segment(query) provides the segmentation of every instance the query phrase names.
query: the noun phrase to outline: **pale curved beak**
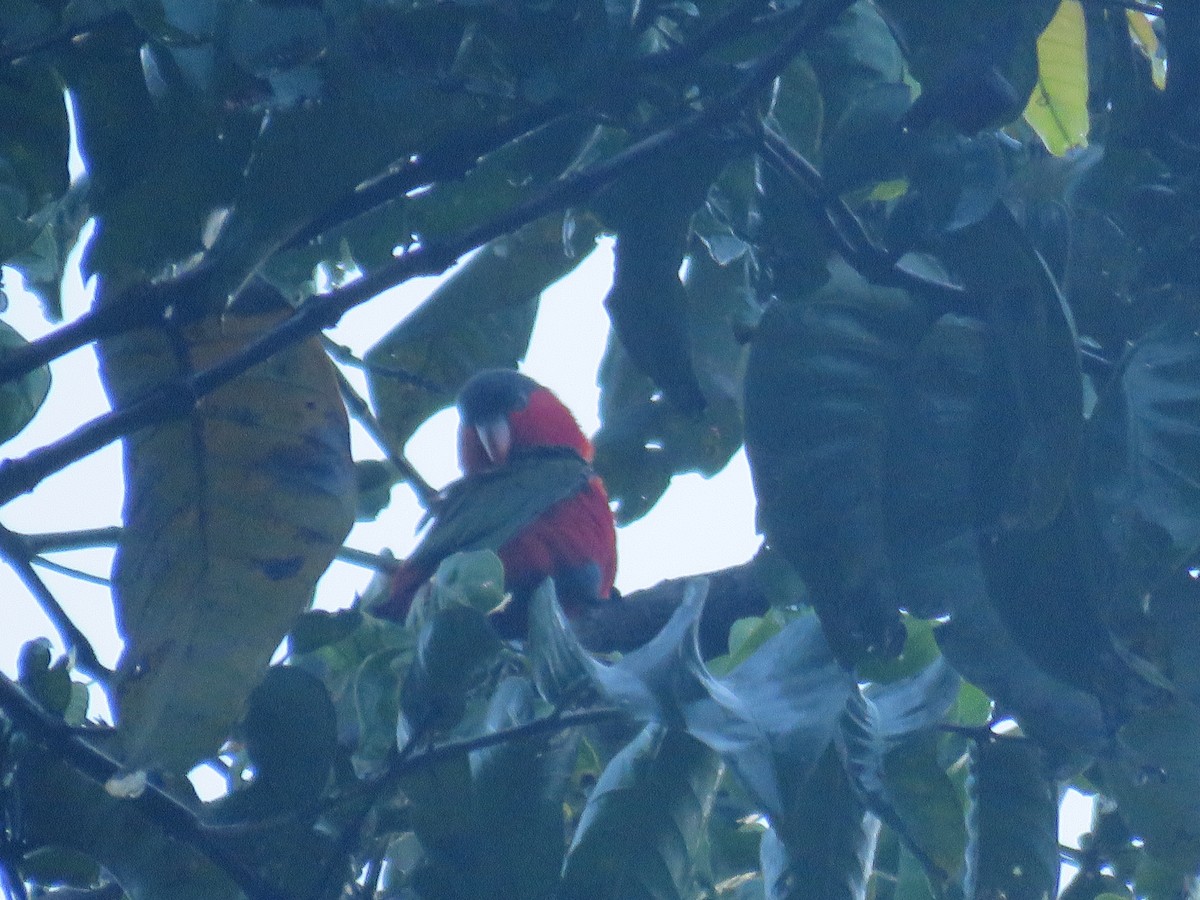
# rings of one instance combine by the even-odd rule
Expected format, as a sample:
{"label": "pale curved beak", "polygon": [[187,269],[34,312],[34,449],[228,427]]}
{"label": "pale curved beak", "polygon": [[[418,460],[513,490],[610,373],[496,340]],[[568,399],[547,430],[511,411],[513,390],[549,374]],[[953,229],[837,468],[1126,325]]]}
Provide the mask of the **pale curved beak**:
{"label": "pale curved beak", "polygon": [[506,418],[502,417],[479,423],[474,428],[489,459],[494,466],[501,466],[506,463],[511,448],[512,438],[510,427]]}

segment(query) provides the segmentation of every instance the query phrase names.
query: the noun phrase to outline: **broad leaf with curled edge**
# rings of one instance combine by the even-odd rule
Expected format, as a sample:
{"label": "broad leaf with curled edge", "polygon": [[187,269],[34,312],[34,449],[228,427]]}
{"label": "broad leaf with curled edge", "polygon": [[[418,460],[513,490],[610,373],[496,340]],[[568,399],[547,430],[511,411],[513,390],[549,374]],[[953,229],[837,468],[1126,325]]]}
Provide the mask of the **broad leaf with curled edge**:
{"label": "broad leaf with curled edge", "polygon": [[[0,384],[0,442],[6,441],[20,431],[31,421],[43,402],[49,390],[51,377],[49,367],[44,365],[16,379]],[[11,352],[27,345],[25,339],[7,323],[0,321],[0,361]]]}
{"label": "broad leaf with curled edge", "polygon": [[1057,896],[1059,874],[1057,793],[1048,773],[1040,746],[1026,739],[1001,737],[973,747],[967,787],[970,800],[965,882],[966,900],[991,900],[1002,897],[1012,900],[1046,900]]}
{"label": "broad leaf with curled edge", "polygon": [[961,678],[940,656],[914,676],[851,694],[841,721],[836,745],[855,791],[868,808],[901,837],[935,883],[944,884],[959,867],[963,846],[961,809],[944,770],[936,761],[936,741],[921,754],[913,754],[922,737],[932,734],[958,696]]}
{"label": "broad leaf with curled edge", "polygon": [[542,290],[574,269],[590,251],[599,228],[592,219],[576,217],[569,236],[565,236],[563,216],[555,215],[538,221],[514,233],[492,240],[457,268],[414,313],[403,320],[366,353],[367,378],[373,404],[387,432],[401,447],[424,420],[451,403],[462,384],[479,369],[514,366],[525,357]]}
{"label": "broad leaf with curled edge", "polygon": [[555,703],[593,693],[627,710],[632,717],[682,728],[718,753],[769,815],[784,816],[786,798],[832,743],[843,708],[855,685],[853,677],[833,656],[814,617],[803,616],[772,637],[726,678],[716,679],[703,664],[697,644],[697,631],[706,591],[705,579],[694,579],[683,602],[656,638],[607,667],[581,649],[548,589],[535,594],[531,616],[530,642],[540,691]]}
{"label": "broad leaf with curled edge", "polygon": [[1141,598],[1143,593],[1192,559],[1200,547],[1200,339],[1193,320],[1182,318],[1164,323],[1148,333],[1129,350],[1109,384],[1105,386],[1085,434],[1102,534],[1118,565],[1123,582],[1116,586],[1123,596]]}
{"label": "broad leaf with curled edge", "polygon": [[[311,600],[313,588],[340,546],[354,518],[354,479],[346,417],[330,361],[315,338],[284,350],[199,401],[192,415],[139,430],[125,441],[126,496],[123,531],[113,568],[117,621],[126,645],[119,667],[115,695],[125,761],[131,766],[183,771],[218,748],[279,643]],[[278,315],[203,320],[181,328],[177,342],[161,331],[140,331],[105,342],[100,349],[105,385],[117,408],[163,385],[224,359],[277,324]]]}
{"label": "broad leaf with curled edge", "polygon": [[641,517],[656,503],[677,473],[698,472],[708,478],[721,470],[742,444],[741,393],[747,349],[736,339],[735,324],[751,315],[747,258],[736,259],[725,266],[718,265],[705,250],[694,245],[682,277],[689,308],[688,334],[693,364],[707,403],[701,415],[689,417],[659,395],[652,381],[635,365],[614,333],[610,337],[599,374],[601,427],[595,437],[596,467],[604,478],[609,498],[616,502],[617,521],[628,523]]}
{"label": "broad leaf with curled edge", "polygon": [[1004,203],[997,203],[984,218],[947,236],[942,250],[948,262],[957,270],[969,292],[982,303],[1004,371],[990,415],[994,436],[1013,445],[1003,473],[998,473],[998,495],[994,498],[996,523],[1003,529],[1033,530],[1051,523],[1062,506],[1076,468],[1083,432],[1083,384],[1074,322],[1064,299],[1045,264]]}

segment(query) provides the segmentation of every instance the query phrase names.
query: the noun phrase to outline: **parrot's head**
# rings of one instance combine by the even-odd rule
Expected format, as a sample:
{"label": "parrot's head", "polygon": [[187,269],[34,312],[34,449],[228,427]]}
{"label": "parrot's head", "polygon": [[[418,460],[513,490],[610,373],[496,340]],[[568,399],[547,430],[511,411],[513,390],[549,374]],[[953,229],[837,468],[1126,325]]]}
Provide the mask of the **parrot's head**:
{"label": "parrot's head", "polygon": [[459,395],[457,403],[461,421],[459,433],[459,461],[465,475],[502,467],[514,451],[550,447],[565,447],[574,450],[587,462],[592,462],[594,454],[592,446],[568,408],[549,390],[532,379],[513,370],[499,369],[479,372],[465,384]]}

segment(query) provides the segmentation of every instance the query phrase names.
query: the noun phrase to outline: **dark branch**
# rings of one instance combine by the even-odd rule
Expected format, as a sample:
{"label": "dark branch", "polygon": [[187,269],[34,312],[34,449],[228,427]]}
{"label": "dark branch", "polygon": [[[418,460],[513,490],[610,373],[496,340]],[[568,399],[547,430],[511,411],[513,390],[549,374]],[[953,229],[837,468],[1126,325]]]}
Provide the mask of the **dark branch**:
{"label": "dark branch", "polygon": [[341,372],[336,371],[337,379],[342,398],[350,413],[368,433],[372,439],[403,478],[413,489],[422,506],[427,510],[433,507],[439,492],[426,482],[400,450],[394,446],[391,440],[384,431],[365,400],[359,395]]}
{"label": "dark branch", "polygon": [[31,562],[32,554],[21,536],[0,525],[0,556],[4,557],[39,604],[52,623],[70,652],[74,654],[76,667],[105,686],[110,683],[113,673],[100,663],[90,642],[71,620],[34,568]]}
{"label": "dark branch", "polygon": [[805,15],[800,24],[753,68],[736,88],[675,124],[642,140],[610,158],[585,169],[562,176],[517,206],[441,244],[421,245],[354,283],[311,299],[289,319],[227,359],[184,380],[166,385],[145,399],[92,421],[67,437],[19,459],[0,464],[0,505],[30,490],[51,474],[138,428],[189,414],[198,398],[207,395],[283,349],[337,322],[346,311],[411,277],[440,274],[466,252],[563,207],[584,199],[610,184],[633,165],[674,146],[696,132],[734,116],[775,78],[801,48],[854,1],[850,0],[817,0],[803,7]]}
{"label": "dark branch", "polygon": [[[573,621],[573,627],[582,644],[593,652],[627,652],[645,644],[659,632],[684,599],[686,589],[693,576],[664,581],[650,588],[633,592],[614,602],[596,604],[581,618]],[[700,625],[700,643],[702,656],[707,659],[727,653],[729,630],[737,619],[764,615],[771,603],[755,577],[753,562],[706,574],[709,588]]]}
{"label": "dark branch", "polygon": [[[45,711],[16,684],[0,674],[0,708],[22,734],[52,755],[102,786],[123,771],[121,765],[80,737],[62,720]],[[153,785],[148,785],[140,796],[121,801],[134,805],[172,837],[194,847],[218,865],[252,900],[287,900],[286,896],[266,883],[231,854],[202,823],[194,811]]]}

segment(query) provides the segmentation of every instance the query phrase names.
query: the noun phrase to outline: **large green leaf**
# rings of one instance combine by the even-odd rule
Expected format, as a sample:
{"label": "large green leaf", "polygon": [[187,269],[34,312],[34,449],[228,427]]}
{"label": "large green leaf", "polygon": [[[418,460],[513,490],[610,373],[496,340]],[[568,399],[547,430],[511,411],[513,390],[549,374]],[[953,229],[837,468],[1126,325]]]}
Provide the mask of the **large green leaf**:
{"label": "large green leaf", "polygon": [[968,680],[983,690],[1006,710],[1016,715],[1026,732],[1049,746],[1072,752],[1091,753],[1100,747],[1106,735],[1106,726],[1101,705],[1096,696],[1053,677],[1036,664],[1018,645],[1002,619],[988,603],[978,602],[958,609],[950,622],[938,628],[936,634],[939,645],[950,664]]}
{"label": "large green leaf", "polygon": [[645,898],[672,900],[694,896],[694,868],[722,768],[719,758],[711,750],[683,732],[651,724],[609,763],[596,785],[583,814],[569,852],[557,896],[574,900],[639,900]]}
{"label": "large green leaf", "polygon": [[1048,777],[1040,748],[1033,741],[1003,737],[976,745],[973,751],[968,786],[970,800],[965,891],[967,900],[1049,900],[1057,895],[1059,871],[1058,848],[1058,805],[1054,784]]}
{"label": "large green leaf", "polygon": [[1104,761],[1105,780],[1117,802],[1122,816],[1134,833],[1144,840],[1147,853],[1163,864],[1180,871],[1195,873],[1200,864],[1200,762],[1194,749],[1200,744],[1200,714],[1192,704],[1179,703],[1139,712],[1119,729],[1113,756]]}
{"label": "large green leaf", "polygon": [[628,711],[636,719],[654,721],[681,728],[719,754],[764,811],[779,821],[785,812],[787,800],[834,739],[845,703],[855,687],[854,679],[834,658],[814,617],[804,615],[770,638],[726,677],[717,679],[708,671],[700,657],[697,634],[707,586],[703,579],[694,579],[675,614],[654,639],[607,667],[581,651],[552,595],[544,590],[535,597],[531,633],[540,688],[552,699],[598,693]]}
{"label": "large green leaf", "polygon": [[849,781],[834,748],[829,746],[788,799],[787,817],[781,822],[773,822],[773,827],[763,838],[761,853],[763,874],[769,900],[799,900],[804,897],[819,900],[865,900],[879,826],[878,820],[864,809]]}
{"label": "large green leaf", "polygon": [[689,306],[689,339],[692,361],[707,403],[700,416],[688,416],[659,396],[653,382],[635,365],[615,334],[611,335],[599,375],[601,427],[595,438],[597,470],[603,475],[610,499],[616,502],[618,520],[625,523],[641,518],[657,501],[676,474],[695,471],[710,477],[722,469],[742,443],[741,399],[746,350],[735,335],[734,325],[751,314],[747,258],[736,259],[721,267],[709,253],[694,247],[687,259],[683,281]]}
{"label": "large green leaf", "polygon": [[1117,565],[1117,589],[1123,597],[1138,597],[1189,561],[1200,548],[1200,341],[1190,317],[1166,322],[1149,332],[1126,354],[1117,373],[1103,391],[1088,428],[1087,439],[1100,527]]}
{"label": "large green leaf", "polygon": [[[329,564],[354,520],[354,480],[346,418],[329,358],[314,339],[285,350],[201,400],[191,416],[143,429],[125,440],[126,499],[123,530],[113,569],[118,623],[126,643],[118,674],[116,700],[127,764],[182,771],[217,750],[282,638],[309,602],[315,582]],[[124,406],[167,382],[224,359],[277,323],[277,315],[197,321],[173,338],[163,332],[141,330],[106,342],[101,349],[105,385],[116,406]]]}
{"label": "large green leaf", "polygon": [[687,248],[692,216],[702,206],[712,184],[728,159],[728,150],[715,141],[702,136],[681,147],[664,152],[629,170],[625,176],[595,198],[592,205],[607,227],[616,232],[613,283],[604,301],[616,335],[633,364],[649,377],[682,414],[697,417],[704,409],[706,400],[692,363],[691,304],[679,274]]}
{"label": "large green leaf", "polygon": [[[574,766],[578,743],[576,736],[569,733],[511,741],[469,754],[469,782],[460,796],[453,791],[439,795],[436,778],[413,793],[410,798],[421,804],[419,833],[426,852],[425,866],[418,883],[432,892],[421,895],[464,900],[484,896],[521,900],[551,897],[557,885],[563,856],[563,800]],[[482,734],[492,734],[533,721],[539,713],[532,685],[526,679],[512,677],[500,682],[489,701]],[[456,805],[442,821],[433,822],[448,805]]]}
{"label": "large green leaf", "polygon": [[996,388],[983,450],[991,444],[1003,449],[997,461],[995,509],[986,510],[1003,529],[1035,529],[1051,523],[1061,507],[1077,464],[1083,429],[1082,376],[1073,320],[1055,281],[1006,206],[998,202],[983,219],[948,236],[943,250],[971,292],[983,305],[1004,373]]}
{"label": "large green leaf", "polygon": [[525,356],[542,290],[575,268],[590,249],[599,227],[590,218],[577,218],[569,238],[564,238],[564,217],[552,216],[489,243],[468,260],[426,300],[420,308],[381,339],[366,354],[368,385],[383,425],[401,446],[425,419],[450,403],[465,380],[480,369],[515,366]]}
{"label": "large green leaf", "polygon": [[891,568],[883,503],[888,417],[895,404],[900,375],[914,351],[924,327],[921,309],[905,290],[872,286],[845,264],[838,264],[828,284],[796,304],[774,303],[763,315],[752,344],[746,375],[746,446],[758,502],[758,521],[770,544],[782,552],[804,578],[832,646],[844,658],[853,659],[872,648],[891,656],[899,652],[904,632],[897,613],[900,602]]}
{"label": "large green leaf", "polygon": [[1038,134],[1049,151],[1057,156],[1087,145],[1089,118],[1087,105],[1088,91],[1087,35],[1084,11],[1079,0],[1065,0],[1037,41],[1038,80],[1024,113],[1025,118]]}
{"label": "large green leaf", "polygon": [[[50,387],[50,372],[48,366],[42,366],[16,380],[5,382],[0,388],[0,441],[6,441],[21,430],[31,421],[45,399]],[[7,323],[0,321],[0,360],[11,352],[28,345],[25,339]]]}
{"label": "large green leaf", "polygon": [[468,691],[478,683],[482,670],[500,649],[499,639],[489,625],[483,612],[463,605],[454,604],[436,612],[422,628],[414,657],[401,686],[400,705],[403,716],[399,728],[402,740],[425,738],[431,731],[449,729],[458,723],[464,712]]}

